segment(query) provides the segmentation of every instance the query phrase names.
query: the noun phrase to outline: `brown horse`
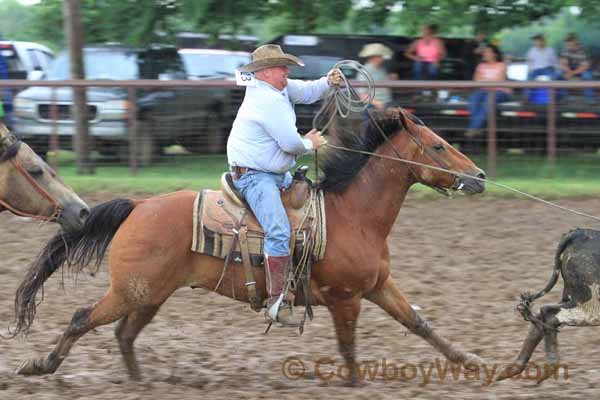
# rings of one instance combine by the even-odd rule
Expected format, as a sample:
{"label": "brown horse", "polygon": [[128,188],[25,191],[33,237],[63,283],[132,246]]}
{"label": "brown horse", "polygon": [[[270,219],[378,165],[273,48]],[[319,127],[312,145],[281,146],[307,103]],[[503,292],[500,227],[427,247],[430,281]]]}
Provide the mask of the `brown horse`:
{"label": "brown horse", "polygon": [[[109,256],[111,283],[106,295],[93,306],[77,310],[70,324],[52,351],[45,357],[26,361],[18,371],[22,374],[46,374],[55,372],[77,340],[92,328],[117,321],[116,335],[130,378],[139,379],[140,374],[133,347],[134,340],[173,292],[181,287],[201,287],[214,290],[223,272],[223,260],[191,252],[193,205],[197,192],[182,191],[139,201],[117,199],[94,207],[83,230],[54,238],[27,274],[16,296],[17,332],[27,332],[35,313],[35,295],[49,275],[64,263],[82,268],[94,258],[101,259],[112,239]],[[451,174],[357,152],[329,149],[322,165],[328,239],[325,258],[313,266],[311,289],[317,303],[328,308],[333,318],[340,351],[349,367],[355,364],[355,330],[363,297],[377,304],[399,322],[431,344],[453,362],[478,364],[484,362],[478,356],[464,351],[436,333],[411,307],[390,276],[390,261],[387,239],[410,187],[416,182],[445,191],[454,189],[469,193],[481,193],[485,189],[481,181],[467,177],[460,178]],[[426,127],[415,117],[401,110],[375,114],[389,141],[370,123],[358,135],[338,131],[332,134],[332,144],[393,157],[398,153],[405,159],[448,168],[471,176],[484,177],[483,172],[471,161]],[[239,263],[228,269],[217,293],[230,297],[243,301],[248,301],[243,274]],[[257,291],[266,297],[263,268],[255,268]],[[298,303],[303,304],[302,296],[297,296]]]}
{"label": "brown horse", "polygon": [[89,208],[56,174],[30,147],[11,134],[5,126],[0,124],[0,211],[8,210],[17,215],[29,217],[39,220],[60,223],[64,230],[76,230],[82,228],[89,213]]}

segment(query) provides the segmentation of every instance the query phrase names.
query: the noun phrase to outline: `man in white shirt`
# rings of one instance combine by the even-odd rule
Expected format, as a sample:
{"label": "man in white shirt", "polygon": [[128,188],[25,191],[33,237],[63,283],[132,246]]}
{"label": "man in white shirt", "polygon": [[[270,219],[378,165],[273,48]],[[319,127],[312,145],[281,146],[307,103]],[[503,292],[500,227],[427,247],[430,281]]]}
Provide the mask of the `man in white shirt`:
{"label": "man in white shirt", "polygon": [[294,319],[289,302],[283,295],[286,271],[290,262],[290,248],[291,232],[289,222],[280,197],[280,189],[289,187],[292,178],[289,170],[295,165],[297,157],[315,150],[327,142],[315,128],[302,137],[297,132],[294,104],[298,103],[307,104],[315,102],[323,97],[331,85],[339,85],[342,79],[338,70],[331,70],[327,76],[315,81],[288,80],[288,65],[305,65],[296,56],[284,53],[279,45],[264,45],[252,52],[252,62],[240,68],[241,72],[255,73],[256,86],[248,86],[243,102],[234,121],[227,145],[227,154],[234,185],[242,194],[265,232],[264,252],[267,289],[269,297],[266,314],[269,319],[290,326],[297,326],[300,322]]}
{"label": "man in white shirt", "polygon": [[541,34],[537,34],[531,38],[533,39],[534,46],[529,49],[526,56],[528,67],[528,79],[533,80],[542,75],[548,76],[550,79],[554,79],[555,73],[555,69],[559,64],[556,53],[553,48],[546,46],[545,37]]}

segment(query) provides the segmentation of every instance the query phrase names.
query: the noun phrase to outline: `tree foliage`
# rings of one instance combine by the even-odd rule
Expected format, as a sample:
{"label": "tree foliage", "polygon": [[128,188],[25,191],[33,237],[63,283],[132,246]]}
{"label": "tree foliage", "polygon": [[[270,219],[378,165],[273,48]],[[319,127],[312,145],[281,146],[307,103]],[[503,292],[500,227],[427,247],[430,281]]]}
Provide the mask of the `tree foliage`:
{"label": "tree foliage", "polygon": [[[398,33],[416,34],[420,25],[427,23],[437,23],[442,34],[462,34],[479,30],[494,34],[502,29],[527,25],[543,17],[557,15],[565,6],[580,6],[582,18],[593,20],[600,15],[600,2],[596,0],[352,0],[257,0],[253,1],[229,0],[81,0],[82,18],[87,42],[120,42],[131,45],[170,41],[175,33],[182,30],[208,33],[216,37],[220,33],[254,33],[265,39],[274,35],[296,32]],[[0,4],[0,33],[6,38],[34,40],[52,44],[54,48],[63,46],[61,0],[43,0],[37,5],[26,7],[13,0],[2,0]]]}

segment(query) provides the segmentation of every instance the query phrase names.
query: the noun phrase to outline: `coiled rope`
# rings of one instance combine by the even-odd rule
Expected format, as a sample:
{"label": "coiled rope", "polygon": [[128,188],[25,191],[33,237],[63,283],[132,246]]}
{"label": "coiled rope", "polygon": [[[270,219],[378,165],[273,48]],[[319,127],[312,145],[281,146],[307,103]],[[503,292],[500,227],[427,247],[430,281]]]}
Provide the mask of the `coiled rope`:
{"label": "coiled rope", "polygon": [[[337,114],[342,118],[348,118],[351,113],[359,113],[367,110],[375,94],[374,82],[370,74],[361,63],[351,60],[344,60],[335,64],[334,68],[339,69],[344,86],[333,87],[326,96],[323,107],[316,113],[313,119],[313,128],[318,129],[324,132],[330,126]],[[398,161],[406,164],[413,165],[451,174],[455,176],[471,179],[490,184],[514,192],[527,198],[557,209],[600,222],[600,218],[538,197],[504,184],[485,178],[481,178],[455,171],[398,157],[390,156],[326,143],[324,146],[339,150],[358,153],[380,158]],[[364,77],[367,84],[366,96],[360,98],[342,71],[342,68],[352,69]],[[319,129],[319,120],[323,117],[323,113],[327,111],[335,105],[335,110],[324,125]],[[377,122],[369,115],[371,121],[382,134],[387,137]],[[315,150],[316,169],[318,175],[318,155]]]}

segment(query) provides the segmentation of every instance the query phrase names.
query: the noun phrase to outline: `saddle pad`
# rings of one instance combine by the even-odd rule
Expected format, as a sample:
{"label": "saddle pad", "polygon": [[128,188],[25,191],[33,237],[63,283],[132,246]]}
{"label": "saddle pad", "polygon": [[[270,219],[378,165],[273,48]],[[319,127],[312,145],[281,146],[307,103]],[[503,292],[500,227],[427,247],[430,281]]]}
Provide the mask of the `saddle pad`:
{"label": "saddle pad", "polygon": [[[248,248],[254,265],[258,264],[263,257],[264,233],[259,223],[249,209],[239,207],[225,197],[222,192],[207,189],[199,192],[194,202],[193,219],[193,239],[191,251],[225,259],[231,250],[234,260],[241,260],[241,250],[238,242],[233,250],[231,246],[234,236],[233,230],[244,220],[247,230]],[[315,262],[324,259],[326,244],[326,222],[323,192],[319,190],[313,190],[309,199],[303,207],[299,209],[286,208],[295,241],[294,248],[312,255]]]}

